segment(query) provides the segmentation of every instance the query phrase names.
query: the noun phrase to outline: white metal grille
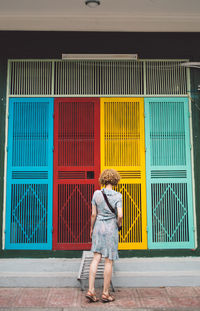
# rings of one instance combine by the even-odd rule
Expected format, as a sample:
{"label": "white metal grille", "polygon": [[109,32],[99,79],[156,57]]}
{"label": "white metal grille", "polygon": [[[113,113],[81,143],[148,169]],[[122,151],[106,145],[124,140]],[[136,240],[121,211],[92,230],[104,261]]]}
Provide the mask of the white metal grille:
{"label": "white metal grille", "polygon": [[10,95],[52,95],[52,61],[28,61],[24,60],[22,61],[12,61],[10,68]]}
{"label": "white metal grille", "polygon": [[56,96],[83,96],[98,95],[96,96],[123,95],[127,96],[134,95],[187,95],[187,69],[180,64],[186,60],[141,60],[137,61],[123,60],[117,61],[113,60],[107,61],[92,61],[84,60],[80,61],[68,60],[9,60],[9,76],[8,95],[13,96]]}
{"label": "white metal grille", "polygon": [[94,95],[124,94],[143,94],[142,67],[142,62],[126,61],[60,61],[55,63],[55,95],[66,95],[70,94],[75,95]]}
{"label": "white metal grille", "polygon": [[187,94],[187,85],[186,68],[181,65],[181,61],[161,61],[146,61],[146,95],[155,95],[159,94],[170,95],[182,95]]}
{"label": "white metal grille", "polygon": [[70,94],[74,95],[89,94],[100,94],[100,76],[99,67],[98,63],[94,62],[82,61],[79,62],[75,61],[69,62],[71,61],[59,61],[55,63],[55,74],[54,87],[55,95],[66,95]]}

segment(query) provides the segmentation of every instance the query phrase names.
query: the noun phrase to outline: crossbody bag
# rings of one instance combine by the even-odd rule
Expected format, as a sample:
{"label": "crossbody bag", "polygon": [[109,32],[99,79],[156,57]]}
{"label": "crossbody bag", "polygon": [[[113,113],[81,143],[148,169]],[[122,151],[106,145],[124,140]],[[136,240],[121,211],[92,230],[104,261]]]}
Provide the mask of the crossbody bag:
{"label": "crossbody bag", "polygon": [[[111,212],[115,214],[115,215],[117,219],[117,215],[114,208],[113,208],[109,202],[107,197],[103,190],[102,189],[102,193],[105,201],[107,205],[111,211]],[[118,231],[121,231],[122,227],[123,226],[119,226],[117,223],[118,227]]]}

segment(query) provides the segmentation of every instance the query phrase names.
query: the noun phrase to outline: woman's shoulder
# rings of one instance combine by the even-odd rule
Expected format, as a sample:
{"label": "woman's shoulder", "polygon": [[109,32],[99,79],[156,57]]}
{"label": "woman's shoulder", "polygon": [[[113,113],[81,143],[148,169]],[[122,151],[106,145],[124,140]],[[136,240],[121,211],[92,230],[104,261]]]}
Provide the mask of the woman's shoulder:
{"label": "woman's shoulder", "polygon": [[94,193],[94,195],[97,195],[101,193],[101,190],[95,190]]}
{"label": "woman's shoulder", "polygon": [[[108,197],[113,197],[113,198],[118,200],[122,199],[122,194],[119,192],[112,189],[112,190],[104,188],[103,189],[103,190]],[[95,190],[93,196],[94,194],[94,198],[95,197],[99,195],[102,195],[102,190],[101,190],[97,189],[99,190]]]}
{"label": "woman's shoulder", "polygon": [[107,194],[112,197],[118,200],[122,198],[122,194],[119,192],[112,189],[112,190],[105,191],[106,193]]}
{"label": "woman's shoulder", "polygon": [[121,193],[116,191],[116,196],[118,199],[122,199],[122,194]]}
{"label": "woman's shoulder", "polygon": [[93,197],[94,199],[100,197],[101,195],[101,190],[95,190],[93,194]]}

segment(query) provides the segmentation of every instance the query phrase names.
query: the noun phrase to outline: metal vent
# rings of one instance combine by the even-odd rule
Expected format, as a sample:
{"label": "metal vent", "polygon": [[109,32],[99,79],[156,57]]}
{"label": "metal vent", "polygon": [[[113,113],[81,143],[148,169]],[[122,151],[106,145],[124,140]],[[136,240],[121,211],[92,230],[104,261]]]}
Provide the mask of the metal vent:
{"label": "metal vent", "polygon": [[151,178],[187,178],[187,171],[185,170],[152,170],[151,173]]}
{"label": "metal vent", "polygon": [[142,69],[143,67],[142,62],[130,61],[61,61],[55,62],[55,81],[54,85],[55,91],[55,95],[91,95],[96,94],[94,95],[127,94],[143,94]]}
{"label": "metal vent", "polygon": [[124,179],[133,179],[137,178],[135,179],[139,178],[140,180],[141,176],[141,171],[122,171],[118,170],[119,173],[121,178]]}
{"label": "metal vent", "polygon": [[12,174],[12,178],[15,179],[48,179],[48,172],[46,171],[13,171]]}
{"label": "metal vent", "polygon": [[142,128],[141,115],[143,104],[143,100],[140,98],[114,98],[108,99],[102,98],[102,115],[104,112],[104,137],[103,144],[105,159],[102,161],[105,161],[105,166],[119,166],[128,166],[132,167],[141,165],[141,135],[143,134],[144,128]]}
{"label": "metal vent", "polygon": [[27,96],[50,95],[54,96],[97,95],[101,96],[114,95],[186,95],[188,91],[187,86],[187,68],[180,65],[187,60],[97,60],[93,61],[89,60],[39,60],[9,60],[9,75],[8,94],[15,96]]}
{"label": "metal vent", "polygon": [[87,178],[85,176],[85,171],[59,171],[58,174],[58,179],[83,179]]}
{"label": "metal vent", "polygon": [[10,68],[10,95],[52,95],[52,67],[53,65],[51,61],[27,61],[12,61]]}
{"label": "metal vent", "polygon": [[49,117],[49,99],[35,99],[31,100],[27,99],[13,99],[13,112],[10,108],[10,115],[13,113],[13,120],[12,127],[13,125],[12,152],[12,165],[21,167],[26,166],[31,166],[35,167],[40,166],[48,166],[48,159],[49,155],[48,151],[49,133],[48,123]]}
{"label": "metal vent", "polygon": [[150,120],[150,137],[151,159],[151,165],[160,166],[175,166],[186,165],[186,150],[185,145],[186,141],[185,126],[185,104],[186,99],[176,98],[171,99],[167,98],[163,99],[164,98],[156,99],[149,99],[149,112],[151,117]]}
{"label": "metal vent", "polygon": [[181,65],[182,61],[146,61],[146,94],[149,95],[165,94],[174,95],[182,95],[187,94],[187,83],[186,68]]}

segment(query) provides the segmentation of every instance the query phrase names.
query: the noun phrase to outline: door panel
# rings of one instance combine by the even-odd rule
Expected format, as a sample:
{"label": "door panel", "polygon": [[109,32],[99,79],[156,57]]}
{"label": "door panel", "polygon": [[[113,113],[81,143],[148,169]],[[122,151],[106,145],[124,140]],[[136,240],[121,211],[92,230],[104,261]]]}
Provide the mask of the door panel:
{"label": "door panel", "polygon": [[147,151],[146,155],[147,185],[148,231],[149,229],[148,240],[149,248],[194,248],[193,215],[192,188],[191,172],[190,139],[188,98],[145,98],[146,132],[145,134]]}
{"label": "door panel", "polygon": [[7,186],[6,221],[6,240],[5,245],[6,249],[52,249],[52,209],[53,171],[53,100],[48,98],[43,99],[39,98],[14,98],[9,100],[9,121],[8,144]]}
{"label": "door panel", "polygon": [[116,187],[117,191],[121,192],[123,197],[123,228],[119,235],[119,249],[143,249],[147,248],[146,219],[146,196],[145,173],[145,157],[144,134],[144,102],[142,98],[101,98],[101,169],[114,168],[120,173],[121,179],[120,184]]}
{"label": "door panel", "polygon": [[54,249],[90,249],[91,245],[91,241],[89,237],[91,210],[91,201],[93,192],[99,187],[98,181],[100,168],[100,110],[99,99],[93,98],[59,98],[55,100],[54,140],[54,218],[53,245]]}

